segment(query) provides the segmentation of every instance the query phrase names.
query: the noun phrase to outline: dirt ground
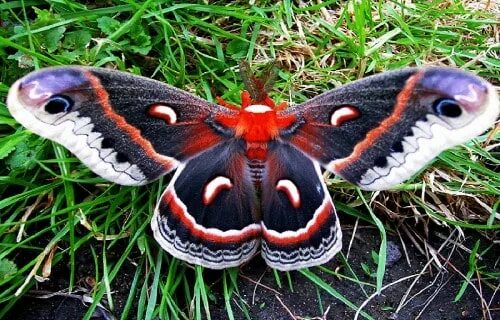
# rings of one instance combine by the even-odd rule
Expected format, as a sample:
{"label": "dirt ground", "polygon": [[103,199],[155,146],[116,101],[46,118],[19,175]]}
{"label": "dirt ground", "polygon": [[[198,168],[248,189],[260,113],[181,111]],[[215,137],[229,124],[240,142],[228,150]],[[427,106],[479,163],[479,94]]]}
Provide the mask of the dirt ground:
{"label": "dirt ground", "polygon": [[[469,254],[450,244],[441,250],[443,268],[439,269],[434,265],[418,279],[405,300],[406,304],[396,313],[398,307],[415,277],[393,285],[374,298],[363,309],[376,319],[483,319],[480,297],[469,285],[461,301],[453,302],[463,280],[456,270],[466,275]],[[344,304],[319,288],[299,272],[291,272],[292,291],[285,274],[281,274],[282,288],[277,287],[274,275],[261,258],[257,257],[248,264],[242,267],[239,279],[239,294],[234,296],[232,304],[236,320],[245,318],[238,305],[245,303],[252,319],[291,319],[295,318],[340,319],[352,319],[356,313]],[[46,294],[67,288],[69,275],[69,270],[64,262],[60,262],[55,268],[50,281],[41,284],[17,303],[6,319],[44,320],[55,319],[80,319],[87,309],[78,292],[73,296],[50,296]],[[420,273],[429,260],[408,239],[404,239],[407,257],[398,236],[389,236],[389,245],[388,264],[384,281],[386,285],[403,278]],[[372,270],[376,269],[371,256],[371,250],[378,251],[379,241],[378,231],[371,226],[359,226],[350,249],[348,261],[360,281],[375,283],[374,279],[362,271],[361,263],[365,263]],[[115,308],[111,313],[95,312],[93,319],[109,319],[118,318],[126,302],[135,268],[132,263],[127,262],[121,273],[112,285]],[[362,288],[353,282],[326,273],[317,268],[310,270],[359,307],[374,291],[373,287]],[[220,271],[204,270],[205,280],[212,285],[212,292],[216,294],[210,307],[212,319],[227,319],[222,291]],[[91,255],[78,254],[77,280],[79,285],[86,286],[86,279],[93,274],[93,263]],[[433,227],[429,233],[429,242],[436,250],[444,241],[438,234],[448,235],[450,230]],[[484,256],[481,264],[490,266],[498,272],[498,250],[490,250],[488,255]],[[490,306],[492,319],[500,319],[500,294],[496,293]],[[348,221],[344,226],[344,254],[346,254],[353,228]],[[466,237],[466,244],[474,243],[480,235],[475,232],[467,232]],[[489,303],[494,291],[482,285],[482,295]],[[327,264],[332,269],[340,265],[338,257]],[[118,259],[121,252],[115,252],[107,260]],[[33,297],[40,294],[45,295],[44,299]],[[345,270],[338,270],[344,274],[350,274]],[[130,314],[135,314],[135,304]],[[450,263],[446,265],[446,258]],[[317,301],[321,298],[322,304]]]}

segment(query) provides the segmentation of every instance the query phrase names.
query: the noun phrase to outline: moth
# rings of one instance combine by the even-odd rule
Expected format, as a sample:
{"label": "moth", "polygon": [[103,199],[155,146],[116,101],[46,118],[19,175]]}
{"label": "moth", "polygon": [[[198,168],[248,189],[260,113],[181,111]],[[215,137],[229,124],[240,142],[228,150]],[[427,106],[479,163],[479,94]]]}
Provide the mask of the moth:
{"label": "moth", "polygon": [[243,91],[241,108],[220,100],[217,105],[155,80],[109,69],[73,66],[37,70],[15,82],[9,91],[7,105],[13,117],[32,132],[62,144],[99,176],[121,185],[144,185],[176,169],[174,176],[158,202],[151,223],[155,239],[170,254],[187,262],[215,269],[237,266],[253,257],[259,248],[268,265],[279,270],[290,270],[322,264],[330,260],[342,247],[341,230],[333,203],[322,176],[323,168],[366,190],[385,190],[407,179],[445,149],[466,141],[480,134],[493,124],[499,114],[499,98],[492,85],[477,76],[457,69],[440,67],[410,68],[378,74],[345,85],[288,108],[274,103],[267,93],[266,83],[256,77],[245,80],[249,91]]}

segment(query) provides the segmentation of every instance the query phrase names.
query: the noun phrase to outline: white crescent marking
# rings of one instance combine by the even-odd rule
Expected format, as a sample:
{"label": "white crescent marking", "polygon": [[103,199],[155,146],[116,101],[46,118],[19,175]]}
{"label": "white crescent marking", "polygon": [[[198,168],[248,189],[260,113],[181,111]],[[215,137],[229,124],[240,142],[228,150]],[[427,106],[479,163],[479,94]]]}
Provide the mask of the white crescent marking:
{"label": "white crescent marking", "polygon": [[177,116],[175,111],[171,108],[167,106],[163,105],[155,105],[150,109],[150,113],[155,117],[159,117],[164,120],[169,124],[175,124],[177,120]]}
{"label": "white crescent marking", "polygon": [[218,176],[209,182],[205,187],[203,193],[203,202],[206,206],[207,205],[211,204],[215,198],[222,189],[229,189],[233,187],[233,185],[230,180],[229,178],[222,176]]}
{"label": "white crescent marking", "polygon": [[354,107],[350,106],[345,106],[336,110],[332,113],[330,121],[332,126],[338,127],[343,123],[348,120],[358,117],[359,113]]}
{"label": "white crescent marking", "polygon": [[296,186],[291,180],[283,179],[284,180],[279,180],[276,186],[276,190],[281,191],[283,191],[288,197],[290,202],[294,208],[296,208],[300,207],[301,201],[300,194],[297,187]]}

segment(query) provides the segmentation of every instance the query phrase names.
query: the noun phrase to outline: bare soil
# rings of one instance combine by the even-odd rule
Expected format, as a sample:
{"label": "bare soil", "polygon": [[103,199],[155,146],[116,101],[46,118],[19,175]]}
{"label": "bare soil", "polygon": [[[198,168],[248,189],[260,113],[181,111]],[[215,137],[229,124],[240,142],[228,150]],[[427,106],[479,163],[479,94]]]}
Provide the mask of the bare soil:
{"label": "bare soil", "polygon": [[[408,293],[408,289],[416,277],[394,284],[372,299],[363,310],[376,319],[442,319],[459,320],[484,318],[480,295],[469,285],[459,302],[453,302],[463,280],[459,273],[467,274],[469,253],[449,242],[438,254],[442,269],[433,264],[419,277]],[[239,292],[233,296],[232,307],[236,319],[245,319],[240,306],[245,304],[251,319],[291,319],[295,318],[352,319],[356,312],[321,289],[299,272],[290,272],[291,287],[285,273],[278,273],[281,278],[281,288],[277,285],[274,274],[259,256],[241,268],[238,286]],[[68,285],[69,273],[67,262],[60,262],[54,268],[50,281],[40,284],[14,306],[7,319],[43,320],[56,319],[80,319],[86,311],[86,305],[81,299],[82,294],[47,296],[47,294],[66,289]],[[388,264],[384,281],[385,285],[421,272],[430,259],[418,250],[408,238],[404,239],[406,251],[397,236],[389,236]],[[377,252],[380,240],[378,231],[371,226],[358,226],[347,260],[360,281],[375,283],[375,279],[362,270],[361,263],[366,264],[373,273],[377,269],[372,257],[372,251]],[[127,299],[136,266],[128,260],[118,277],[112,284],[114,308],[110,313],[100,309],[95,313],[93,319],[106,319],[119,318]],[[350,301],[359,306],[375,291],[373,287],[360,285],[327,273],[318,268],[311,268],[313,272]],[[204,270],[205,280],[211,285],[212,291],[210,310],[212,319],[227,319],[222,289],[220,271]],[[78,256],[76,277],[82,289],[89,289],[94,271],[93,259],[88,249],[84,249]],[[489,304],[492,319],[500,319],[500,294],[488,286],[481,285],[482,296]],[[451,230],[434,227],[429,230],[428,244],[437,250],[444,241],[438,234],[448,235]],[[481,265],[488,265],[498,273],[498,246],[482,257]],[[470,248],[479,237],[484,244],[485,240],[478,232],[466,232],[465,247]],[[340,273],[352,276],[337,257],[326,265],[332,269],[338,268]],[[349,223],[344,223],[344,255],[354,230]],[[118,259],[123,248],[116,246],[116,252],[110,254],[108,260]],[[135,314],[137,298],[130,314]],[[475,275],[471,282],[479,287]],[[95,253],[100,251],[96,242]],[[35,297],[42,295],[46,298]]]}

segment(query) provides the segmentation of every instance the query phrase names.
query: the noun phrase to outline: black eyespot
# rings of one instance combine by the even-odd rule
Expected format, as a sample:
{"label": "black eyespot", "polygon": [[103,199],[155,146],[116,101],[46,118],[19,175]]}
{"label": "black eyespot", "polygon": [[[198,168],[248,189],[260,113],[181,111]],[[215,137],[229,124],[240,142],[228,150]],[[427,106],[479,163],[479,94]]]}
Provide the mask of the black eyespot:
{"label": "black eyespot", "polygon": [[391,151],[396,153],[400,153],[404,151],[404,148],[402,144],[402,141],[395,141],[391,147]]}
{"label": "black eyespot", "polygon": [[461,108],[457,103],[455,100],[447,98],[443,98],[435,101],[434,102],[432,106],[434,111],[439,115],[442,115],[448,117],[455,118],[460,116],[462,112]]}
{"label": "black eyespot", "polygon": [[104,138],[101,142],[101,147],[105,149],[108,148],[113,148],[115,143],[113,139],[111,138]]}
{"label": "black eyespot", "polygon": [[380,167],[382,168],[387,166],[388,162],[386,157],[382,156],[378,158],[374,161],[374,165],[378,167]]}
{"label": "black eyespot", "polygon": [[122,163],[127,162],[129,161],[129,157],[125,154],[121,152],[118,152],[116,155],[116,160],[118,163]]}
{"label": "black eyespot", "polygon": [[71,111],[74,105],[74,102],[70,97],[62,95],[53,95],[49,100],[45,106],[45,111],[51,114],[56,114],[58,113]]}

